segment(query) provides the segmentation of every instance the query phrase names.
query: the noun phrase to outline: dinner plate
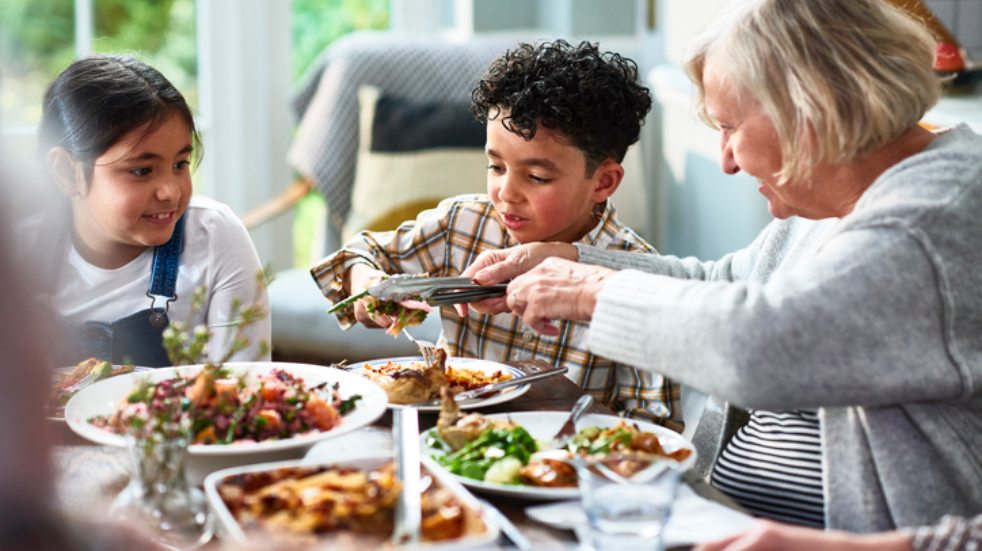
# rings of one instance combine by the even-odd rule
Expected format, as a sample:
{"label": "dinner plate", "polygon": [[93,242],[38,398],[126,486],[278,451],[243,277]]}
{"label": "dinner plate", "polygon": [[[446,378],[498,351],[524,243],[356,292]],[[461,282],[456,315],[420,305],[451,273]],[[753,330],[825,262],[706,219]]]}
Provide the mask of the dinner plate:
{"label": "dinner plate", "polygon": [[[754,518],[747,514],[697,495],[688,484],[682,484],[672,507],[663,536],[663,548],[685,547],[728,537],[744,531],[754,522]],[[580,501],[564,501],[527,507],[524,512],[531,519],[556,529],[568,529],[585,535],[588,531],[587,520]]]}
{"label": "dinner plate", "polygon": [[[58,387],[58,383],[62,376],[70,372],[75,369],[75,366],[55,367],[52,373],[51,392],[55,391]],[[59,423],[65,423],[65,417],[58,415],[47,415],[48,420]],[[141,366],[136,366],[131,373],[152,371],[153,368]],[[126,373],[118,375],[112,375],[108,378],[117,377]],[[114,367],[119,367],[117,363]]]}
{"label": "dinner plate", "polygon": [[[446,365],[458,369],[466,369],[489,374],[498,371],[510,373],[514,379],[523,377],[527,374],[520,369],[501,363],[484,359],[451,357],[446,359]],[[460,409],[467,410],[485,407],[510,401],[526,393],[531,385],[526,384],[504,389],[489,397],[477,400],[468,400],[459,404]],[[397,363],[424,362],[422,356],[405,356],[398,357],[378,359],[360,363],[362,369],[353,369],[351,373],[364,374],[364,366],[378,367],[383,366],[390,362]],[[424,406],[418,406],[410,404],[395,404],[389,403],[389,408],[412,407],[424,412],[440,412],[440,405]]]}
{"label": "dinner plate", "polygon": [[[555,488],[491,483],[468,478],[457,475],[453,475],[464,485],[476,490],[510,497],[534,500],[558,500],[579,498],[578,488]],[[528,411],[486,415],[490,419],[509,420],[525,428],[528,433],[539,442],[549,441],[568,418],[569,413],[561,411]],[[656,434],[664,450],[669,452],[682,448],[688,448],[693,451],[678,467],[683,471],[688,470],[696,461],[696,450],[691,442],[680,434],[661,426],[641,420],[627,419],[626,421],[636,425],[642,431]],[[625,419],[613,415],[593,414],[586,414],[577,421],[577,430],[593,426],[604,428],[615,426]],[[427,442],[431,435],[436,436],[436,429],[432,428],[421,434],[421,452],[435,459],[446,451],[430,446]]]}
{"label": "dinner plate", "polygon": [[[341,435],[372,423],[386,410],[387,398],[383,390],[367,379],[338,369],[318,365],[272,362],[225,363],[225,368],[238,375],[260,374],[278,368],[303,379],[308,388],[323,383],[339,383],[340,394],[346,398],[357,394],[361,396],[354,409],[345,415],[339,425],[327,431],[314,431],[284,439],[225,444],[193,444],[189,446],[190,456],[248,456],[297,448],[306,448],[320,440]],[[136,386],[138,379],[147,378],[152,382],[158,382],[178,375],[189,376],[198,372],[203,366],[194,365],[178,367],[159,368],[146,372],[124,374],[97,382],[81,390],[70,399],[65,409],[67,424],[79,435],[96,443],[120,447],[128,446],[128,438],[90,424],[88,420],[94,416],[111,414],[124,397]]]}

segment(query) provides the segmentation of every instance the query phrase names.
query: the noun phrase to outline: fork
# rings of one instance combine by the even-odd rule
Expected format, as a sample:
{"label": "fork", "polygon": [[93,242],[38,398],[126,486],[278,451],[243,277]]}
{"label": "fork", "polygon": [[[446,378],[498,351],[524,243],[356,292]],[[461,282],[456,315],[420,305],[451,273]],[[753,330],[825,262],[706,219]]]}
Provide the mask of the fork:
{"label": "fork", "polygon": [[566,421],[552,438],[546,448],[551,449],[557,449],[563,447],[576,433],[576,422],[586,411],[592,404],[594,400],[591,394],[583,394],[577,401],[572,408],[569,418]]}
{"label": "fork", "polygon": [[436,358],[437,345],[431,342],[413,337],[406,328],[402,328],[402,333],[413,343],[417,346],[427,365],[432,365]]}
{"label": "fork", "polygon": [[85,375],[85,376],[75,383],[69,386],[62,389],[62,392],[69,394],[73,394],[78,391],[88,386],[96,380],[96,375],[91,371]]}

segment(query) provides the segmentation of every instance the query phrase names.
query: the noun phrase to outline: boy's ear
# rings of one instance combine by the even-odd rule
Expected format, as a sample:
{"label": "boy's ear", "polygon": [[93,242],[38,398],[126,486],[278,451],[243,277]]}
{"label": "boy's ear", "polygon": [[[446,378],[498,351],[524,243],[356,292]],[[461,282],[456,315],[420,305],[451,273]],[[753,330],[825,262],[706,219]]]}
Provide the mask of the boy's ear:
{"label": "boy's ear", "polygon": [[54,147],[49,152],[47,156],[47,161],[48,167],[55,180],[55,182],[61,192],[69,197],[81,195],[84,184],[84,176],[74,158],[68,151],[61,147]]}
{"label": "boy's ear", "polygon": [[607,159],[600,164],[594,174],[596,183],[594,184],[592,200],[598,203],[606,200],[616,191],[624,177],[624,170],[621,164],[611,159]]}

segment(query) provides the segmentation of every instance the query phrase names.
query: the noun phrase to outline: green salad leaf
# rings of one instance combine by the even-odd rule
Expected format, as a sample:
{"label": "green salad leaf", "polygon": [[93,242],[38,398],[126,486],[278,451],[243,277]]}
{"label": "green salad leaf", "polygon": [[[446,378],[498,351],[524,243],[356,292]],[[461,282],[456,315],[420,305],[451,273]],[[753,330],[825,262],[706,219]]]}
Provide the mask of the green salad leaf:
{"label": "green salad leaf", "polygon": [[488,470],[496,463],[510,457],[519,460],[523,466],[528,464],[530,456],[538,450],[538,445],[532,436],[522,427],[507,428],[492,428],[485,431],[477,438],[455,452],[438,457],[437,461],[455,474],[477,480],[484,480]]}

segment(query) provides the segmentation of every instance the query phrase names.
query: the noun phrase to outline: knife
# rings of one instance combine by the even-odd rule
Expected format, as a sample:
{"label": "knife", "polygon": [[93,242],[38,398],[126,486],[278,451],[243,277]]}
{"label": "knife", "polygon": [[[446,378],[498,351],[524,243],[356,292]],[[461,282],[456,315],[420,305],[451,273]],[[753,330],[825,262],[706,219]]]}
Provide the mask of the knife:
{"label": "knife", "polygon": [[393,544],[398,546],[419,544],[422,511],[421,509],[420,455],[418,417],[417,409],[412,408],[394,408],[392,428],[397,479],[401,480],[402,488],[395,510],[395,525],[391,540]]}
{"label": "knife", "polygon": [[531,543],[507,517],[487,501],[481,500],[480,502],[483,506],[485,511],[496,520],[499,525],[501,532],[507,540],[510,540],[514,547],[522,551],[531,551],[533,547]]}
{"label": "knife", "polygon": [[[516,377],[508,380],[479,387],[456,394],[453,399],[458,403],[477,398],[486,394],[496,392],[503,389],[515,386],[519,386],[561,374],[566,372],[569,367],[562,367],[545,370],[532,374],[520,377]],[[439,405],[441,402],[440,398],[426,402],[411,404],[413,406],[428,406]]]}

